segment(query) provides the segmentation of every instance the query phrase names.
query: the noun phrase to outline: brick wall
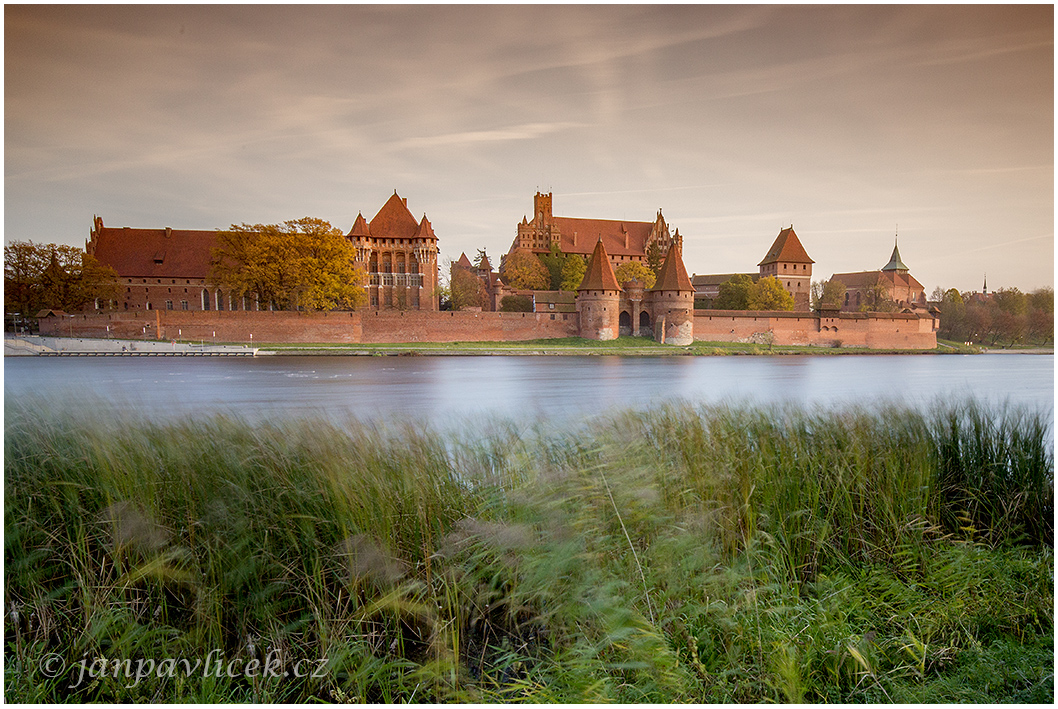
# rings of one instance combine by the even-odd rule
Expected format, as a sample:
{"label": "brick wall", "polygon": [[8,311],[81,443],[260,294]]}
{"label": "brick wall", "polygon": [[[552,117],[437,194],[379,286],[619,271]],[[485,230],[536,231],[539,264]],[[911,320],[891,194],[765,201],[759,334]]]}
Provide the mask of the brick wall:
{"label": "brick wall", "polygon": [[909,314],[851,313],[829,314],[824,317],[806,313],[775,313],[744,311],[695,311],[694,338],[701,341],[746,342],[766,342],[767,333],[772,333],[773,343],[780,345],[805,345],[826,346],[861,347],[879,349],[932,349],[936,347],[935,322],[933,318]]}
{"label": "brick wall", "polygon": [[360,313],[363,331],[362,343],[408,342],[505,341],[513,341],[578,336],[578,319],[576,313],[441,312],[435,313],[408,311],[364,311]]}

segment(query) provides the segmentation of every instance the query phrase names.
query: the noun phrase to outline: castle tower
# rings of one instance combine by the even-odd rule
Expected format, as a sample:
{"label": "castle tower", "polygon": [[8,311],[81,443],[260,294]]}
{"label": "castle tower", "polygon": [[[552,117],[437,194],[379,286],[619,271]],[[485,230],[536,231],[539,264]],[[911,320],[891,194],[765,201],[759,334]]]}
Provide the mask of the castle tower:
{"label": "castle tower", "polygon": [[810,307],[812,266],[814,262],[808,255],[798,238],[792,226],[788,228],[782,229],[762,261],[758,264],[760,277],[775,277],[794,298],[794,311],[808,311]]}
{"label": "castle tower", "polygon": [[577,291],[576,306],[579,317],[579,326],[580,336],[587,339],[606,340],[617,339],[619,332],[620,302],[622,290],[618,283],[601,238],[597,243],[588,263],[585,275]]}
{"label": "castle tower", "polygon": [[655,340],[662,343],[685,346],[692,344],[694,340],[693,306],[694,288],[687,274],[683,261],[680,247],[674,243],[669,249],[655,283],[648,295],[653,316]]}

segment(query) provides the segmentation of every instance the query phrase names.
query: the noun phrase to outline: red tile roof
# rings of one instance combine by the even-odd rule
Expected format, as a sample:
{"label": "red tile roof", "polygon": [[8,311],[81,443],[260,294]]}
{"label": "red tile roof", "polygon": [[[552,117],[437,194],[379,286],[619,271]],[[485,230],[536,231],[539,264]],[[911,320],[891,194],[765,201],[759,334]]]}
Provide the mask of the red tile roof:
{"label": "red tile roof", "polygon": [[603,241],[598,240],[586,268],[585,276],[577,290],[602,290],[621,291],[622,289],[618,283]]}
{"label": "red tile roof", "polygon": [[468,270],[473,270],[473,266],[469,259],[463,251],[460,257],[456,263],[457,266],[464,268]]}
{"label": "red tile roof", "polygon": [[885,271],[871,271],[848,273],[836,273],[831,276],[831,280],[841,281],[848,288],[864,288],[882,282],[887,283],[895,287],[908,287],[919,290],[924,290],[923,285],[907,272]]}
{"label": "red tile roof", "polygon": [[687,274],[679,247],[674,243],[670,248],[666,256],[654,285],[650,290],[655,291],[694,291],[694,287]]}
{"label": "red tile roof", "polygon": [[553,217],[552,222],[559,227],[561,235],[560,249],[565,253],[587,254],[601,238],[609,255],[641,255],[645,253],[647,240],[654,226],[654,222],[633,222],[612,220]]}
{"label": "red tile roof", "polygon": [[165,229],[138,229],[105,227],[98,217],[89,246],[93,255],[103,264],[113,267],[121,277],[205,279],[209,273],[211,250],[216,243],[217,231]]}
{"label": "red tile roof", "polygon": [[419,230],[420,225],[408,209],[405,200],[400,198],[395,191],[393,194],[370,222],[369,227],[371,235],[376,238],[384,237],[407,238],[414,238]]}
{"label": "red tile roof", "polygon": [[432,226],[424,213],[422,220],[418,225],[415,235],[415,238],[426,239],[435,239],[437,238],[432,229]]}
{"label": "red tile roof", "polygon": [[782,229],[763,260],[757,266],[778,262],[814,264],[814,262],[808,255],[791,226],[790,228]]}

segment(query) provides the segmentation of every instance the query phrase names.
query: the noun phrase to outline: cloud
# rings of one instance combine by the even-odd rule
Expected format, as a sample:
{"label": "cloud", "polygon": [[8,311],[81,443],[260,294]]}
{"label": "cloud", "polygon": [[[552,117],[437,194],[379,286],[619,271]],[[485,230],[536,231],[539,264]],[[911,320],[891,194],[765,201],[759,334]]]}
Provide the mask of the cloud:
{"label": "cloud", "polygon": [[391,143],[393,148],[400,150],[460,146],[484,143],[492,143],[529,140],[553,133],[582,127],[586,125],[574,122],[559,122],[555,123],[540,123],[526,124],[491,130],[468,131],[439,135],[408,138]]}

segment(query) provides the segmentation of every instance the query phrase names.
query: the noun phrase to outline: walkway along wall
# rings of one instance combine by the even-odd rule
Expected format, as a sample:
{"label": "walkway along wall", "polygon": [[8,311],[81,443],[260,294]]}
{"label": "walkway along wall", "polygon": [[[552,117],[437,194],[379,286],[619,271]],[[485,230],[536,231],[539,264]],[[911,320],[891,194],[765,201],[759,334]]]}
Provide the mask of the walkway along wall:
{"label": "walkway along wall", "polygon": [[747,311],[697,310],[694,319],[694,339],[699,341],[740,342],[782,345],[808,345],[828,347],[855,347],[875,349],[933,349],[937,346],[936,333],[940,321],[931,316],[912,313],[840,313],[834,312],[818,315],[808,313]]}

